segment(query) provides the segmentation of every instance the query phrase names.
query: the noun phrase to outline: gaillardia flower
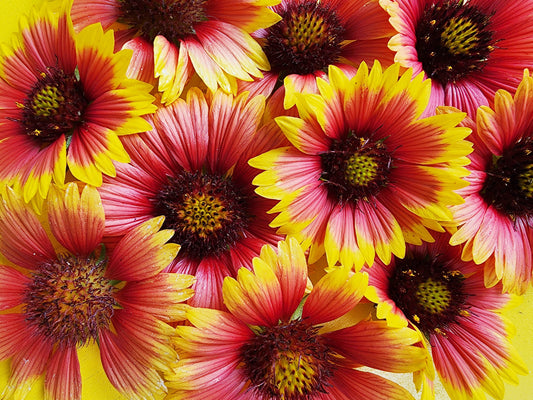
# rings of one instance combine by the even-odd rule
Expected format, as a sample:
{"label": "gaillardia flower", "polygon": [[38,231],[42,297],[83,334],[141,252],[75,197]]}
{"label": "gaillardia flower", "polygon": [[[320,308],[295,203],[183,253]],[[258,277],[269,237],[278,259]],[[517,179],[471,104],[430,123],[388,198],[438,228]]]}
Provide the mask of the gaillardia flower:
{"label": "gaillardia flower", "polygon": [[492,1],[480,0],[380,0],[381,5],[391,14],[390,22],[398,32],[389,43],[390,48],[396,52],[395,60],[405,67],[413,68],[414,74],[422,73],[432,81],[432,93],[426,113],[430,115],[435,113],[435,108],[440,105],[454,106],[474,117],[478,106],[491,104],[496,90],[502,88],[513,92],[520,81],[523,69],[533,67],[533,15],[530,11],[533,6],[533,0],[517,2],[513,0]]}
{"label": "gaillardia flower", "polygon": [[527,374],[528,370],[509,341],[514,330],[501,314],[502,310],[512,302],[511,296],[502,292],[501,284],[486,289],[481,268],[471,261],[461,261],[461,246],[450,246],[448,233],[438,233],[434,243],[425,243],[420,246],[409,245],[404,258],[394,257],[389,265],[378,262],[366,271],[370,276],[367,297],[377,304],[377,317],[386,318],[391,326],[406,326],[409,322],[422,332],[428,340],[436,370],[451,399],[485,399],[485,392],[497,399],[504,399],[504,381],[518,383],[517,374]]}
{"label": "gaillardia flower", "polygon": [[451,244],[465,243],[463,254],[463,258],[484,265],[486,286],[491,286],[502,279],[504,290],[517,293],[525,292],[531,281],[533,261],[533,107],[530,100],[533,95],[533,79],[527,70],[513,98],[509,92],[502,90],[497,92],[494,101],[494,109],[484,106],[478,109],[477,124],[470,120],[464,120],[473,130],[471,138],[474,144],[474,152],[469,156],[472,161],[468,168],[471,172],[467,179],[471,184],[458,192],[465,198],[464,204],[452,207],[452,211],[459,227],[452,237]]}
{"label": "gaillardia flower", "polygon": [[113,176],[115,172],[112,161],[128,162],[129,158],[117,136],[147,131],[151,126],[140,116],[155,111],[150,93],[151,85],[125,77],[132,51],[126,50],[114,53],[114,41],[112,33],[104,34],[100,25],[91,25],[78,34],[74,33],[69,14],[64,9],[69,4],[64,4],[63,10],[54,15],[43,7],[21,23],[20,31],[15,34],[11,46],[3,46],[0,61],[0,170],[0,182],[22,188],[24,200],[29,201],[37,195],[39,199],[45,198],[52,180],[61,186],[64,182],[67,167],[74,177],[84,182],[97,186],[102,183],[102,173]]}
{"label": "gaillardia flower", "polygon": [[147,45],[135,47],[140,51],[151,51],[153,55],[147,55],[147,59],[153,58],[155,78],[159,78],[159,91],[163,92],[162,103],[169,104],[179,96],[195,71],[212,92],[218,87],[228,92],[236,90],[236,78],[250,82],[254,77],[262,77],[262,70],[269,70],[269,64],[260,46],[249,34],[255,30],[268,27],[281,18],[266,6],[276,5],[280,0],[81,0],[74,0],[72,15],[75,25],[81,27],[94,22],[100,22],[105,29],[114,28],[121,43],[139,38]]}
{"label": "gaillardia flower", "polygon": [[87,347],[100,356],[105,378],[121,393],[131,399],[147,399],[166,390],[161,374],[169,371],[169,365],[176,356],[170,342],[173,329],[167,322],[184,318],[183,301],[192,296],[193,276],[161,272],[175,256],[180,246],[166,243],[174,232],[160,229],[163,218],[155,218],[133,229],[117,243],[109,254],[101,243],[104,230],[104,213],[97,190],[87,185],[80,194],[76,183],[69,183],[64,191],[51,187],[48,204],[48,221],[42,224],[37,217],[14,191],[8,189],[0,205],[0,253],[13,264],[0,266],[0,360],[10,360],[10,378],[0,394],[2,398],[24,398],[38,378],[44,374],[44,393],[38,397],[53,400],[80,400],[84,377],[80,372],[79,350]]}
{"label": "gaillardia flower", "polygon": [[271,71],[264,74],[264,78],[250,84],[244,84],[245,89],[256,85],[264,87],[263,92],[269,92],[284,80],[288,95],[284,99],[287,107],[294,105],[292,92],[316,92],[316,77],[325,77],[329,65],[335,65],[342,69],[348,66],[358,66],[362,61],[373,62],[376,58],[384,65],[392,65],[394,54],[387,46],[388,41],[395,32],[388,20],[388,15],[380,6],[378,0],[352,0],[348,1],[330,0],[282,0],[281,4],[271,7],[282,19],[274,25],[265,29],[260,29],[253,34],[260,42],[271,66]]}
{"label": "gaillardia flower", "polygon": [[431,241],[431,236],[426,228],[442,229],[437,221],[451,220],[451,213],[446,206],[461,203],[462,198],[452,191],[466,185],[460,178],[468,172],[463,167],[468,161],[466,156],[471,150],[471,144],[463,140],[469,133],[469,129],[456,126],[466,114],[457,112],[419,120],[429,95],[429,81],[423,81],[420,75],[413,79],[409,70],[398,79],[400,65],[396,64],[383,71],[377,61],[370,73],[364,62],[351,80],[335,67],[329,67],[329,83],[317,78],[319,94],[298,94],[296,104],[300,117],[281,116],[275,119],[292,145],[275,149],[250,160],[251,165],[265,170],[254,179],[258,194],[281,201],[270,211],[279,213],[272,223],[282,233],[296,236],[306,249],[310,246],[310,263],[314,262],[325,252],[329,265],[333,266],[340,259],[341,263],[359,268],[366,262],[371,265],[376,254],[385,264],[391,260],[391,253],[401,257],[405,254],[405,242],[419,244],[422,240]]}
{"label": "gaillardia flower", "polygon": [[361,273],[350,274],[350,268],[340,268],[324,276],[306,296],[307,268],[304,252],[294,238],[278,244],[277,254],[271,246],[264,246],[259,257],[253,260],[253,272],[245,268],[240,269],[236,280],[229,277],[224,280],[224,301],[229,311],[194,308],[186,310],[191,326],[178,326],[175,340],[179,358],[174,374],[168,375],[169,399],[205,400],[224,399],[273,400],[306,399],[336,400],[341,399],[376,400],[402,400],[413,399],[409,392],[395,384],[372,373],[360,371],[356,368],[364,365],[392,372],[410,372],[418,369],[426,362],[427,352],[416,345],[420,338],[416,332],[405,327],[388,327],[385,321],[355,320],[342,324],[337,319],[343,317],[358,304],[367,287],[368,275]]}
{"label": "gaillardia flower", "polygon": [[268,225],[273,218],[266,213],[275,203],[255,194],[252,179],[259,172],[247,164],[248,159],[280,145],[285,136],[276,137],[268,133],[275,129],[258,129],[264,109],[264,96],[249,97],[245,93],[235,97],[219,90],[207,99],[199,89],[191,89],[185,99],[178,99],[172,105],[158,109],[153,118],[153,131],[124,140],[126,149],[130,152],[132,160],[130,164],[117,165],[117,176],[106,180],[100,190],[106,215],[106,232],[113,236],[124,235],[129,229],[155,216],[165,215],[164,227],[177,231],[172,241],[181,245],[180,253],[168,270],[196,275],[195,294],[191,304],[206,307],[222,307],[222,283],[225,276],[234,276],[241,266],[251,266],[251,259],[258,254],[265,243],[276,243],[281,237]]}

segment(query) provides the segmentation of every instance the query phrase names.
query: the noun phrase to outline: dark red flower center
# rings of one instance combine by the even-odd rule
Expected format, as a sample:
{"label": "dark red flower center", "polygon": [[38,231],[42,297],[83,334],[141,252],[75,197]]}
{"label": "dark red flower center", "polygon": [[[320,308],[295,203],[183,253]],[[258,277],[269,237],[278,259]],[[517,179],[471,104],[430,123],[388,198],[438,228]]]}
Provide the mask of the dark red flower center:
{"label": "dark red flower center", "polygon": [[458,81],[475,72],[482,70],[495,47],[495,42],[491,28],[491,16],[481,11],[475,6],[461,0],[449,0],[442,2],[428,2],[415,30],[416,42],[415,47],[424,70],[428,77],[435,80],[444,85]]}
{"label": "dark red flower center", "polygon": [[206,6],[207,0],[119,0],[119,16],[118,21],[127,25],[137,30],[138,34],[150,42],[152,42],[156,36],[161,35],[171,42],[177,44],[186,37],[195,34],[195,25],[208,19],[206,11]]}
{"label": "dark red flower center", "polygon": [[327,186],[330,197],[341,203],[349,202],[356,203],[360,200],[368,200],[389,183],[389,174],[393,161],[391,154],[386,147],[385,140],[373,140],[372,135],[366,136],[358,136],[352,130],[345,139],[332,141],[329,151],[320,154],[323,171],[320,178]]}
{"label": "dark red flower center", "polygon": [[74,129],[83,123],[84,113],[88,103],[83,91],[83,87],[76,74],[67,74],[61,68],[49,67],[46,72],[42,72],[40,78],[33,87],[23,104],[17,104],[22,110],[22,117],[21,121],[25,128],[27,134],[33,138],[44,147],[55,141],[62,135],[71,135]]}
{"label": "dark red flower center", "polygon": [[52,343],[69,346],[82,345],[92,338],[97,341],[99,329],[110,328],[110,322],[117,304],[113,295],[116,289],[112,281],[104,277],[105,260],[101,260],[91,257],[70,256],[60,256],[56,259],[42,264],[32,273],[32,280],[27,289],[25,297],[25,314],[27,322],[34,326],[40,334],[50,339]]}
{"label": "dark red flower center", "polygon": [[528,137],[518,141],[515,145],[505,150],[501,156],[493,156],[486,165],[486,177],[480,194],[486,203],[492,206],[497,210],[513,219],[517,217],[523,217],[528,218],[533,217],[533,141]]}
{"label": "dark red flower center", "polygon": [[335,63],[339,58],[345,30],[341,23],[341,21],[332,7],[316,1],[305,1],[301,2],[288,2],[285,10],[280,13],[282,20],[267,29],[266,42],[264,49],[273,71],[279,73],[283,77],[290,74],[307,74],[327,69],[328,65]]}
{"label": "dark red flower center", "polygon": [[159,191],[154,200],[154,215],[165,215],[164,227],[176,230],[172,240],[181,245],[180,254],[184,253],[189,257],[200,259],[209,255],[216,255],[227,250],[237,242],[242,237],[250,219],[247,209],[248,197],[235,187],[231,179],[214,174],[182,171],[174,177],[169,177],[167,182]]}
{"label": "dark red flower center", "polygon": [[258,399],[266,399],[300,400],[309,399],[320,393],[326,394],[329,380],[333,374],[335,366],[334,362],[335,354],[330,350],[325,341],[318,333],[318,328],[310,325],[301,320],[297,320],[276,326],[259,328],[254,337],[240,349],[244,372],[250,381],[250,389],[256,393]]}
{"label": "dark red flower center", "polygon": [[467,296],[463,290],[463,282],[465,278],[459,271],[452,269],[453,263],[458,260],[448,260],[441,254],[435,255],[419,253],[410,253],[403,259],[395,259],[392,273],[389,279],[388,295],[402,311],[409,320],[418,327],[427,336],[434,333],[442,333],[443,329],[456,322],[457,318],[462,315],[468,315],[465,304]]}

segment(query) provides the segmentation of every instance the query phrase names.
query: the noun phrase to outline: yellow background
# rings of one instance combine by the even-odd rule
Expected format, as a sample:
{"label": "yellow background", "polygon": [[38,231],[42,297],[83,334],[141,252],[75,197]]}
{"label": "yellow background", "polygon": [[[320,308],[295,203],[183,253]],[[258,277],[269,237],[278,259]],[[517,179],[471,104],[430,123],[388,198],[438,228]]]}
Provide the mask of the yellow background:
{"label": "yellow background", "polygon": [[[533,290],[530,290],[523,298],[522,304],[507,314],[516,326],[517,334],[513,341],[529,368],[533,369]],[[84,371],[84,381],[90,384],[84,387],[84,399],[89,398],[100,400],[112,400],[121,398],[101,374],[103,373],[99,360],[91,356],[98,352],[82,351],[80,355],[83,364],[88,367],[91,371]],[[0,42],[8,42],[10,33],[17,31],[17,20],[20,14],[48,0],[0,0]],[[520,377],[520,386],[507,385],[505,400],[524,400],[533,399],[533,373],[525,377]],[[4,384],[8,366],[7,362],[0,362],[0,386]],[[448,396],[443,391],[439,390],[438,400],[447,400]],[[405,377],[399,380],[407,386],[411,383],[410,377]],[[392,373],[389,378],[394,378]],[[34,400],[40,400],[34,396]]]}

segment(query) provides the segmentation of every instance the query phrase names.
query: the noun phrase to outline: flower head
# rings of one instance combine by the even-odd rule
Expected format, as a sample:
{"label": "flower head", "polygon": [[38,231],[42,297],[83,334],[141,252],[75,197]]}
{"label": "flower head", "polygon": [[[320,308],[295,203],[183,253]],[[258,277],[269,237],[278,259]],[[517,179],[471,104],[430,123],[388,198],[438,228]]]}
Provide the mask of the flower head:
{"label": "flower head", "polygon": [[176,244],[165,244],[174,232],[160,229],[164,218],[152,219],[131,230],[109,254],[101,243],[104,230],[104,213],[97,190],[87,185],[80,194],[76,183],[69,183],[64,191],[51,187],[47,210],[48,220],[41,222],[16,193],[9,188],[0,205],[0,253],[10,262],[0,266],[0,360],[11,359],[9,381],[0,394],[1,398],[24,398],[38,378],[44,374],[44,393],[38,397],[56,400],[80,400],[84,377],[81,372],[78,352],[83,349],[99,355],[108,381],[121,393],[132,399],[144,399],[165,390],[161,375],[170,370],[169,366],[176,356],[170,345],[171,326],[166,323],[184,318],[183,302],[192,296],[193,276],[161,272],[175,256],[179,248]]}
{"label": "flower head", "polygon": [[294,105],[293,92],[317,92],[316,77],[324,77],[329,66],[335,65],[342,69],[358,66],[362,61],[371,62],[377,59],[384,65],[392,65],[394,53],[388,49],[387,42],[395,32],[387,19],[388,15],[380,6],[378,0],[362,0],[348,1],[326,0],[322,1],[310,0],[284,0],[279,4],[270,8],[282,17],[279,22],[270,27],[256,31],[254,35],[261,44],[271,66],[271,71],[265,73],[263,78],[251,83],[243,83],[244,88],[254,90],[258,86],[269,93],[284,81],[284,85],[280,90],[288,90],[284,102],[287,108]]}
{"label": "flower head", "polygon": [[474,144],[474,152],[469,156],[472,162],[467,168],[472,172],[467,178],[471,185],[459,192],[465,199],[465,203],[451,208],[460,229],[452,237],[451,244],[465,243],[463,257],[476,263],[484,265],[486,285],[491,286],[502,279],[504,290],[519,293],[525,292],[531,282],[533,259],[533,231],[531,227],[533,219],[532,173],[533,155],[533,132],[531,128],[533,113],[530,98],[533,94],[533,79],[526,70],[514,97],[505,90],[498,91],[494,100],[494,109],[484,106],[479,108],[476,123],[470,120],[464,120],[473,130],[471,137]]}
{"label": "flower head", "polygon": [[159,79],[159,91],[164,92],[161,101],[168,105],[180,96],[185,86],[195,71],[211,91],[215,91],[219,86],[228,93],[236,88],[236,79],[250,81],[255,77],[262,77],[262,70],[269,70],[269,64],[260,46],[249,34],[255,30],[268,27],[279,20],[279,16],[266,7],[277,4],[280,0],[252,0],[248,1],[232,0],[110,0],[75,0],[72,11],[73,19],[76,26],[82,27],[89,23],[101,22],[105,29],[115,28],[121,42],[130,47],[129,41],[141,41],[146,45],[133,44],[139,51],[152,52],[145,57],[153,62],[155,77]]}
{"label": "flower head", "polygon": [[159,108],[153,119],[154,130],[141,137],[132,137],[125,140],[125,146],[132,155],[132,164],[117,166],[117,177],[106,181],[100,191],[106,214],[106,228],[109,235],[122,236],[132,227],[155,216],[165,215],[165,227],[175,230],[174,242],[181,245],[181,251],[170,267],[171,271],[196,274],[194,305],[222,307],[222,281],[226,275],[235,275],[242,265],[251,266],[251,259],[258,254],[263,243],[275,243],[280,237],[268,225],[272,218],[265,213],[274,203],[255,194],[252,180],[257,172],[247,164],[248,159],[284,142],[269,134],[269,127],[258,129],[264,106],[263,96],[250,98],[245,94],[234,97],[219,90],[209,99],[196,88],[188,92],[186,100],[179,99],[168,107]]}
{"label": "flower head", "polygon": [[343,317],[358,304],[367,286],[367,275],[359,272],[351,276],[349,268],[340,268],[324,276],[306,296],[307,266],[303,251],[294,238],[278,244],[277,254],[271,246],[264,246],[259,257],[254,259],[253,272],[244,268],[240,269],[236,280],[228,277],[224,282],[224,300],[229,312],[205,309],[188,309],[187,314],[192,326],[179,326],[176,346],[180,359],[174,374],[169,376],[169,399],[209,399],[213,398],[234,399],[369,399],[413,399],[407,391],[379,376],[355,368],[364,365],[393,372],[409,372],[419,369],[425,361],[427,352],[415,345],[420,337],[409,328],[389,328],[384,321],[353,321],[343,324],[330,322]]}
{"label": "flower head", "polygon": [[102,174],[115,175],[115,170],[111,161],[129,162],[129,157],[117,136],[146,131],[150,127],[141,116],[154,111],[153,98],[149,93],[151,86],[142,82],[126,78],[126,71],[131,54],[129,50],[113,53],[114,42],[112,33],[103,34],[100,25],[91,25],[78,34],[74,33],[69,15],[64,6],[61,12],[53,14],[43,7],[21,22],[20,31],[14,34],[13,45],[3,47],[0,62],[0,151],[0,182],[22,188],[24,200],[29,201],[37,195],[40,200],[45,199],[51,180],[62,186],[67,169],[79,180],[97,186],[102,183]]}
{"label": "flower head", "polygon": [[390,40],[389,47],[396,52],[395,60],[405,67],[412,67],[415,74],[422,73],[432,81],[432,91],[426,114],[434,114],[436,106],[442,105],[453,106],[467,112],[471,117],[475,116],[477,106],[491,104],[496,90],[503,88],[513,92],[521,79],[523,67],[533,67],[533,54],[530,50],[533,45],[533,15],[528,11],[533,4],[531,0],[518,3],[512,0],[488,2],[483,0],[380,0],[381,5],[390,13],[390,20],[398,33]]}
{"label": "flower head", "polygon": [[447,205],[458,204],[463,200],[452,191],[466,185],[460,178],[467,173],[461,166],[468,162],[466,156],[471,150],[471,144],[463,140],[471,131],[463,127],[454,127],[465,117],[462,112],[422,119],[418,118],[425,107],[429,91],[429,81],[423,82],[420,76],[412,79],[409,70],[398,79],[399,65],[390,66],[385,72],[376,61],[371,73],[363,62],[354,77],[350,79],[334,66],[329,69],[329,83],[317,79],[320,95],[304,94],[297,97],[298,117],[283,116],[275,119],[293,146],[275,149],[250,160],[251,165],[266,170],[254,179],[258,194],[281,201],[270,211],[280,213],[271,225],[279,227],[281,233],[295,235],[311,253],[310,258],[313,263],[325,252],[331,266],[339,260],[344,264],[361,267],[365,261],[371,265],[376,255],[387,264],[392,253],[401,257],[405,251],[405,242],[418,244],[423,240],[432,240],[427,228],[442,229],[436,221],[451,220]]}
{"label": "flower head", "polygon": [[517,374],[527,374],[527,369],[508,339],[514,330],[500,313],[511,301],[510,295],[501,293],[501,285],[485,288],[481,269],[474,262],[461,260],[461,247],[449,245],[450,234],[438,233],[434,243],[425,243],[420,246],[409,245],[404,258],[394,257],[389,265],[379,262],[367,270],[370,276],[367,297],[377,303],[377,317],[386,318],[391,326],[406,326],[409,322],[424,334],[430,346],[436,371],[451,398],[472,399],[485,398],[484,391],[497,399],[503,398],[504,381],[517,383]]}

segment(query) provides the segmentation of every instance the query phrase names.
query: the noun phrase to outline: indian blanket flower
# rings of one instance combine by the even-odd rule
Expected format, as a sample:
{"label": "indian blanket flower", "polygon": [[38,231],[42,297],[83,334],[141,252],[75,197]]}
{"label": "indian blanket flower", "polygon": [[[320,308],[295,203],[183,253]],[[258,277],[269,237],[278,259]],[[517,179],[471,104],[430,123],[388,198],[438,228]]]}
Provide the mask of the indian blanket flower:
{"label": "indian blanket flower", "polygon": [[[461,246],[450,246],[448,233],[438,233],[434,243],[425,243],[420,246],[409,245],[404,258],[394,257],[389,265],[379,262],[366,270],[370,276],[367,297],[377,304],[377,317],[388,319],[390,326],[406,326],[411,323],[424,334],[431,349],[435,368],[446,390],[452,399],[485,399],[485,392],[496,399],[504,399],[504,381],[518,383],[517,374],[528,374],[527,368],[510,342],[514,329],[500,313],[514,301],[510,294],[502,294],[501,283],[489,289],[485,287],[482,269],[471,261],[461,261]],[[423,400],[432,398],[429,393]]]}
{"label": "indian blanket flower", "polygon": [[84,377],[80,372],[79,350],[88,348],[100,355],[102,366],[107,378],[118,391],[130,399],[145,399],[166,391],[162,377],[176,356],[169,341],[174,329],[166,323],[185,317],[182,302],[192,296],[193,277],[161,272],[177,253],[180,246],[167,242],[174,232],[160,229],[163,217],[152,219],[133,229],[109,253],[101,243],[104,231],[104,212],[96,189],[87,185],[80,194],[77,184],[69,183],[64,191],[51,187],[48,203],[48,221],[42,223],[17,194],[9,188],[0,205],[0,253],[10,262],[0,266],[0,360],[11,360],[9,380],[2,390],[1,398],[24,398],[38,378],[44,374],[44,392],[37,397],[53,400],[80,400]]}
{"label": "indian blanket flower", "polygon": [[106,180],[100,190],[106,215],[106,232],[112,236],[123,236],[128,230],[146,220],[159,215],[165,215],[164,227],[176,230],[172,241],[181,245],[181,251],[169,268],[170,271],[196,275],[195,294],[191,304],[206,307],[222,307],[222,283],[225,276],[234,276],[240,266],[251,266],[251,259],[258,254],[265,243],[275,243],[281,238],[269,224],[273,218],[266,213],[275,203],[257,195],[252,184],[253,177],[259,172],[247,164],[248,159],[283,143],[284,135],[275,136],[276,131],[272,125],[259,129],[264,107],[264,96],[249,97],[245,93],[235,97],[218,90],[208,98],[198,89],[191,89],[185,99],[178,99],[172,105],[158,109],[153,118],[154,129],[146,134],[128,138],[124,142],[133,159],[130,164],[117,165],[117,176]]}
{"label": "indian blanket flower", "polygon": [[276,5],[280,0],[120,0],[74,0],[72,14],[75,25],[81,27],[94,22],[100,22],[105,29],[115,29],[118,41],[130,47],[130,40],[138,51],[153,53],[146,55],[146,59],[153,59],[154,77],[159,78],[158,85],[159,91],[163,92],[161,101],[168,105],[178,97],[195,72],[212,92],[219,86],[226,92],[236,91],[236,79],[250,81],[255,77],[262,77],[262,70],[269,70],[269,64],[259,44],[249,34],[255,30],[267,27],[277,22],[281,18],[266,6]]}
{"label": "indian blanket flower", "polygon": [[264,246],[259,257],[254,259],[253,272],[245,268],[240,269],[236,280],[229,277],[224,280],[224,300],[229,311],[195,308],[187,309],[187,316],[192,326],[177,326],[178,336],[175,340],[179,358],[174,374],[168,375],[169,399],[205,400],[226,399],[238,400],[291,399],[313,399],[404,400],[413,398],[405,389],[375,374],[358,370],[362,365],[393,372],[410,372],[422,367],[428,353],[415,345],[421,339],[414,331],[406,327],[394,328],[388,327],[385,321],[357,320],[347,318],[343,324],[338,322],[359,303],[366,289],[368,276],[362,273],[351,274],[349,268],[340,268],[324,276],[307,295],[307,266],[303,250],[294,238],[278,244],[277,252],[270,246]]}
{"label": "indian blanket flower", "polygon": [[389,47],[396,52],[395,60],[405,67],[413,68],[414,74],[423,73],[425,77],[431,78],[432,90],[430,101],[426,113],[431,114],[435,113],[435,108],[440,105],[454,106],[474,117],[478,106],[491,104],[496,91],[501,88],[511,91],[515,90],[521,78],[523,69],[533,67],[533,15],[530,11],[533,6],[533,1],[529,0],[518,2],[511,0],[494,1],[484,0],[380,0],[381,5],[390,13],[390,21],[398,33],[390,40]]}
{"label": "indian blanket flower", "polygon": [[452,207],[455,219],[459,225],[459,230],[452,236],[451,244],[464,243],[463,258],[484,265],[486,285],[491,286],[502,279],[504,290],[521,294],[525,292],[531,281],[533,258],[533,107],[530,100],[533,95],[533,79],[526,70],[514,97],[507,91],[501,90],[496,93],[493,109],[485,106],[478,108],[477,124],[470,120],[464,120],[473,130],[471,138],[474,144],[474,152],[469,156],[472,161],[468,168],[471,172],[467,179],[471,184],[458,192],[465,198],[464,204]]}
{"label": "indian blanket flower", "polygon": [[287,108],[294,105],[293,92],[316,92],[316,77],[326,77],[329,65],[335,65],[342,69],[347,69],[351,66],[358,66],[362,61],[373,62],[375,58],[387,66],[392,64],[394,54],[387,46],[388,41],[395,32],[388,20],[388,15],[380,6],[378,0],[282,0],[281,4],[270,7],[283,18],[274,25],[257,31],[253,35],[261,44],[271,66],[271,71],[264,73],[264,77],[252,83],[243,82],[243,87],[252,90],[259,90],[267,95],[284,81],[281,91],[286,89],[288,94],[284,101]]}
{"label": "indian blanket flower", "polygon": [[405,242],[419,244],[422,240],[431,241],[431,236],[427,228],[442,229],[437,221],[451,220],[451,213],[446,206],[463,202],[453,191],[467,184],[461,178],[467,171],[461,166],[468,162],[466,156],[471,150],[471,144],[463,140],[469,133],[469,129],[456,126],[466,114],[457,112],[423,119],[418,118],[426,106],[430,82],[417,75],[413,80],[409,69],[398,79],[400,65],[396,64],[383,71],[377,61],[370,73],[364,62],[351,80],[337,67],[329,67],[329,82],[317,78],[320,95],[304,94],[297,96],[298,117],[284,116],[275,119],[292,146],[278,148],[250,160],[251,165],[265,170],[254,179],[258,194],[281,201],[270,211],[279,213],[272,223],[281,233],[295,235],[307,250],[310,245],[310,263],[314,262],[325,252],[330,266],[338,262],[360,268],[365,262],[371,265],[376,255],[386,263],[391,260],[391,253],[401,257],[405,254]]}
{"label": "indian blanket flower", "polygon": [[[151,85],[125,77],[131,55],[130,49],[114,53],[114,41],[112,33],[104,34],[100,25],[91,25],[78,34],[74,33],[69,14],[64,8],[59,13],[52,13],[43,6],[21,22],[20,29],[14,36],[11,45],[2,46],[0,61],[0,168],[0,183],[21,187],[25,201],[45,199],[52,180],[61,186],[64,182],[67,168],[75,178],[95,186],[102,184],[102,174],[115,175],[115,170],[112,161],[128,162],[129,158],[117,136],[147,131],[151,126],[140,116],[155,111],[150,93]],[[68,7],[68,1],[62,4]]]}

